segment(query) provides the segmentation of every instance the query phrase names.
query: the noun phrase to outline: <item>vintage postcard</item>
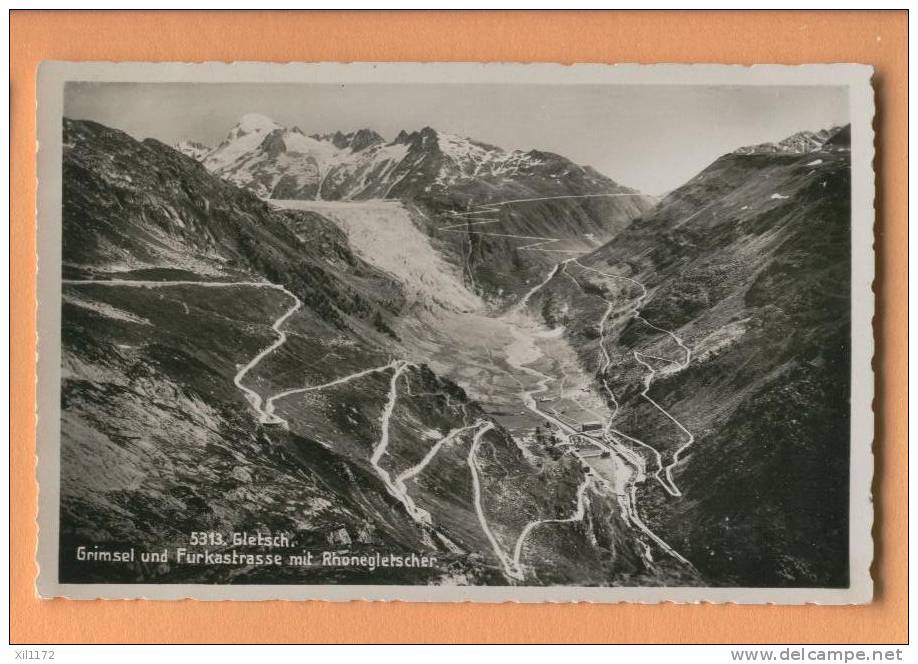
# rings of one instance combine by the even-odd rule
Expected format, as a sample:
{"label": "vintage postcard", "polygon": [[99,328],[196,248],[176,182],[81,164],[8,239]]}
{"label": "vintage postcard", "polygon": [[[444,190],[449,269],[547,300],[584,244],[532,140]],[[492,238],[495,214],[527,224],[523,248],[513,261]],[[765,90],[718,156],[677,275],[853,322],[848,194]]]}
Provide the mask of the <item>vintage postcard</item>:
{"label": "vintage postcard", "polygon": [[859,65],[765,66],[654,65],[48,63],[39,72],[38,363],[39,592],[42,597],[461,601],[863,603],[872,599],[873,197],[872,68]]}

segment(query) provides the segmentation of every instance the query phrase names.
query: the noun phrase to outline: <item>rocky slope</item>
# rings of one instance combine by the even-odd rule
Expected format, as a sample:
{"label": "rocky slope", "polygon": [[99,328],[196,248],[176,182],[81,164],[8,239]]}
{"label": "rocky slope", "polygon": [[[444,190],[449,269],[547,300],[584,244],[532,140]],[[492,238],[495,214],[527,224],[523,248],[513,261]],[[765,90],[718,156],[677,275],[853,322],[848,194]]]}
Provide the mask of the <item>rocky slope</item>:
{"label": "rocky slope", "polygon": [[[531,304],[554,323],[565,325],[584,362],[611,386],[617,400],[613,435],[647,460],[649,471],[668,469],[640,484],[639,503],[647,521],[675,548],[692,561],[709,583],[726,585],[839,587],[847,585],[847,509],[849,422],[850,169],[848,127],[820,134],[817,143],[792,137],[778,146],[746,148],[723,156],[595,252],[565,266],[570,279],[556,279]],[[611,358],[604,363],[598,345],[602,339]],[[603,331],[594,324],[606,311]]]}

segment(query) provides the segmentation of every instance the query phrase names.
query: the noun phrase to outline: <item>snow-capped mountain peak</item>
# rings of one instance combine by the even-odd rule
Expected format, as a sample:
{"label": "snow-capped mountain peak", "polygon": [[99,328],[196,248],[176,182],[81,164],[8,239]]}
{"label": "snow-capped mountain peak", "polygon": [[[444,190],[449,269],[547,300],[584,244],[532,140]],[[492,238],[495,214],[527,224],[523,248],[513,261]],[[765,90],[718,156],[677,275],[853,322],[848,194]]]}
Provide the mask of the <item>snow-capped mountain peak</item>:
{"label": "snow-capped mountain peak", "polygon": [[[413,197],[461,187],[489,197],[509,183],[516,182],[514,196],[524,196],[527,189],[532,189],[532,195],[570,194],[569,189],[607,192],[619,189],[615,183],[590,168],[582,167],[558,155],[537,151],[510,151],[454,133],[437,130],[429,126],[410,132],[402,130],[391,143],[371,129],[308,135],[298,128],[286,128],[264,115],[254,113],[243,116],[219,145],[211,150],[195,150],[184,145],[177,148],[201,161],[210,171],[239,186],[250,189],[263,198],[288,199],[357,199]],[[570,183],[572,174],[579,183],[572,188],[561,183]]]}
{"label": "snow-capped mountain peak", "polygon": [[780,141],[741,147],[734,151],[735,154],[783,153],[794,154],[802,154],[819,150],[842,128],[833,126],[832,128],[815,131],[804,130],[796,133]]}
{"label": "snow-capped mountain peak", "polygon": [[282,128],[278,123],[264,115],[256,113],[250,113],[242,116],[230,133],[230,138],[238,138],[250,134],[264,134]]}
{"label": "snow-capped mountain peak", "polygon": [[500,148],[482,143],[450,133],[437,133],[437,146],[441,152],[464,172],[474,174],[485,164],[503,161],[508,154]]}

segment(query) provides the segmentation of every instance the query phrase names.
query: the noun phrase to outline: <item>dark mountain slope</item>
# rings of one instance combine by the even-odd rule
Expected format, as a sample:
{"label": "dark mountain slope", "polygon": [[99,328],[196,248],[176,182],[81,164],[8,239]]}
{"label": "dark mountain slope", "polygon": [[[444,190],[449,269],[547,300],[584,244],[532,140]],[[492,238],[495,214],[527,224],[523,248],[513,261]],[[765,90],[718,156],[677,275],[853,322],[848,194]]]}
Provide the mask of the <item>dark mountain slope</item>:
{"label": "dark mountain slope", "polygon": [[[725,155],[624,230],[612,242],[579,261],[565,268],[582,286],[563,280],[532,303],[564,324],[590,367],[599,370],[597,321],[607,301],[614,303],[606,333],[611,362],[605,376],[621,405],[614,423],[619,432],[656,447],[682,496],[674,497],[650,477],[639,493],[645,518],[713,584],[762,586],[844,586],[847,582],[847,545],[849,410],[850,167],[846,128],[806,151],[751,149]],[[648,289],[639,320],[631,314],[640,293],[638,282]],[[646,448],[625,440],[655,469],[656,463]],[[641,395],[650,376],[648,396],[672,416],[672,420]],[[691,349],[690,362],[683,368],[687,356],[677,339]],[[678,427],[674,420],[694,435],[694,442]],[[573,310],[562,310],[561,302],[573,302]]]}

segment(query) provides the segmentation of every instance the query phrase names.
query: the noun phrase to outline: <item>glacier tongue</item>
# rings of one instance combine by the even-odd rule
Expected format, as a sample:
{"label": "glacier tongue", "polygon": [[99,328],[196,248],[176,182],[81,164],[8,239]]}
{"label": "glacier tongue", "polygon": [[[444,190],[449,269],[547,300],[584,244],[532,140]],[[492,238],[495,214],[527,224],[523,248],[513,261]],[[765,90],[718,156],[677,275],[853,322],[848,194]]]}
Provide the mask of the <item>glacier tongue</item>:
{"label": "glacier tongue", "polygon": [[466,287],[459,268],[447,262],[431,243],[429,238],[416,224],[402,202],[391,200],[374,200],[357,202],[287,200],[272,200],[271,203],[281,208],[313,211],[332,221],[347,235],[350,245],[363,260],[392,275],[401,283],[410,303],[435,304],[450,310],[460,312],[479,311],[485,307],[481,298]]}

